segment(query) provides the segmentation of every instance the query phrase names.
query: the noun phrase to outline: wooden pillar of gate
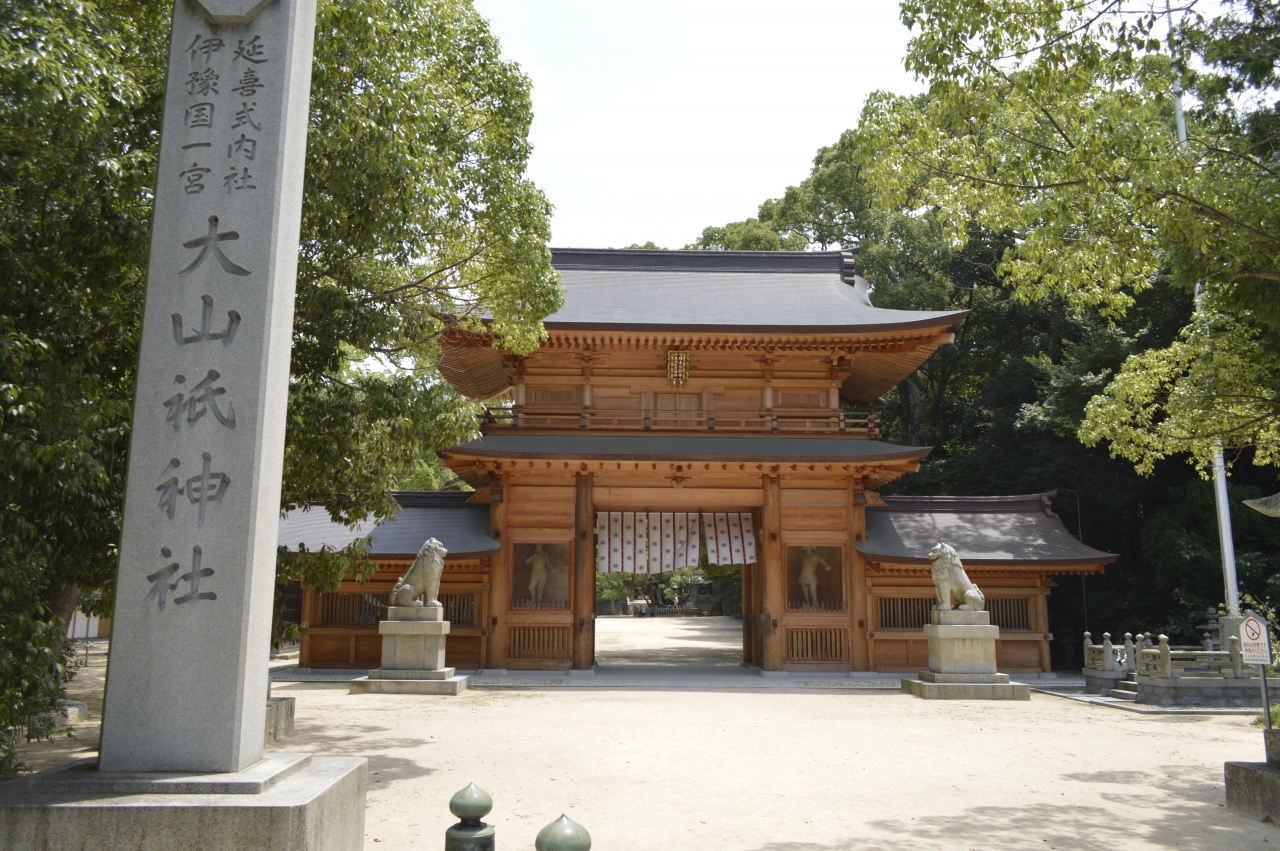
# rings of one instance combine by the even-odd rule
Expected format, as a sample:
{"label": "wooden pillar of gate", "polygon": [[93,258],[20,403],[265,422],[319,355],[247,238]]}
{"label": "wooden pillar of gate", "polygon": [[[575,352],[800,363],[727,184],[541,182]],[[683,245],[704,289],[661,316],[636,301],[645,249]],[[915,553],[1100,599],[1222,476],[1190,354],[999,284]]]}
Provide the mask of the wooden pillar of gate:
{"label": "wooden pillar of gate", "polygon": [[499,548],[490,561],[489,592],[489,616],[487,650],[483,666],[491,668],[505,668],[507,657],[507,641],[508,627],[506,621],[508,611],[511,585],[511,545],[507,529],[506,477],[503,473],[503,478],[494,489],[490,520],[490,536],[499,542]]}
{"label": "wooden pillar of gate", "polygon": [[580,670],[591,669],[594,663],[595,582],[596,574],[595,556],[593,492],[594,473],[581,472],[576,475],[576,502],[573,562],[574,578],[573,603],[573,637],[572,668]]}
{"label": "wooden pillar of gate", "polygon": [[745,664],[753,665],[753,650],[754,640],[753,625],[758,621],[755,613],[758,607],[753,602],[753,592],[754,564],[744,564],[742,568],[742,657]]}
{"label": "wooden pillar of gate", "polygon": [[762,537],[763,550],[761,577],[762,581],[761,596],[763,611],[760,625],[763,635],[763,654],[762,671],[781,671],[787,658],[782,627],[786,592],[786,564],[783,554],[779,476],[767,474],[763,480]]}
{"label": "wooden pillar of gate", "polygon": [[849,571],[850,580],[847,606],[850,613],[851,655],[851,668],[856,671],[870,670],[870,658],[867,634],[872,625],[866,621],[866,583],[865,568],[856,548],[865,536],[865,507],[856,502],[860,492],[857,488],[858,480],[852,477],[846,488],[847,522],[848,537],[845,558]]}

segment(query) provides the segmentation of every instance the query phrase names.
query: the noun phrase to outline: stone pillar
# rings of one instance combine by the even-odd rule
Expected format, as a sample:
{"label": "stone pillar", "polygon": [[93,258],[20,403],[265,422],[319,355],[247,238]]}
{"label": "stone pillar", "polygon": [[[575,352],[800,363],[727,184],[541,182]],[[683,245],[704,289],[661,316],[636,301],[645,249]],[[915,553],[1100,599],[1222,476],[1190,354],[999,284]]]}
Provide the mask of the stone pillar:
{"label": "stone pillar", "polygon": [[573,633],[572,667],[578,670],[589,670],[594,666],[595,576],[595,543],[593,539],[595,524],[593,501],[594,473],[581,472],[576,475],[576,501],[573,564],[574,587],[573,594]]}
{"label": "stone pillar", "polygon": [[262,757],[295,281],[299,239],[315,0],[175,0],[123,524],[119,571],[101,739],[100,765],[103,772],[239,771]]}
{"label": "stone pillar", "polygon": [[761,621],[764,648],[762,670],[766,672],[781,672],[785,661],[784,637],[781,625],[785,607],[786,585],[786,565],[782,547],[780,489],[779,475],[774,474],[763,477],[762,542],[762,596],[763,609]]}

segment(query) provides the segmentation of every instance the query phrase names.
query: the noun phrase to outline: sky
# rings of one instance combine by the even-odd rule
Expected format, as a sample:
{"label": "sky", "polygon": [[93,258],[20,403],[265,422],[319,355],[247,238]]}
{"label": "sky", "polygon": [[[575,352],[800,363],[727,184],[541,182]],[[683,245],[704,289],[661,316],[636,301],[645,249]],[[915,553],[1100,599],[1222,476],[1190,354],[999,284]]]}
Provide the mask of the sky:
{"label": "sky", "polygon": [[759,204],[806,178],[818,147],[834,143],[842,131],[854,125],[867,94],[880,88],[907,95],[923,88],[902,65],[909,32],[899,21],[897,0],[773,0],[643,0],[475,0],[501,44],[504,57],[517,61],[532,80],[534,115],[529,173],[555,206],[552,245],[567,247],[619,247],[651,240],[665,248],[680,248],[697,238],[704,227],[754,217]]}

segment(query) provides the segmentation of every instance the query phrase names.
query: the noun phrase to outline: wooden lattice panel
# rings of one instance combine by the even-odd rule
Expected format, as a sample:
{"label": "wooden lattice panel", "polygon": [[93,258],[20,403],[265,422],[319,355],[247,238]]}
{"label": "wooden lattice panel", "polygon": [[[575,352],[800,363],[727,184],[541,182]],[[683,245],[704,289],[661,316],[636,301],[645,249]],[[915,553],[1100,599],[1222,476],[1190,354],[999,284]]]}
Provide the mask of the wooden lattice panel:
{"label": "wooden lattice panel", "polygon": [[508,648],[508,658],[513,660],[528,661],[569,661],[571,657],[571,626],[514,626],[509,629]]}
{"label": "wooden lattice panel", "polygon": [[786,636],[787,661],[799,663],[834,662],[846,662],[849,658],[848,651],[849,645],[848,630],[839,628],[787,628]]}

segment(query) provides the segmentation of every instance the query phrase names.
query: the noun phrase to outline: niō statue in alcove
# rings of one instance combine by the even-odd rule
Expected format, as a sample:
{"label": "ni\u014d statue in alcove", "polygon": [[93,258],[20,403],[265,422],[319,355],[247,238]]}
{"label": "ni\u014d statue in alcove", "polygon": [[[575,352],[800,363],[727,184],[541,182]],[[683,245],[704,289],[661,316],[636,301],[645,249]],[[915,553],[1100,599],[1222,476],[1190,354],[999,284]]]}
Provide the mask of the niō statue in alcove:
{"label": "ni\u014d statue in alcove", "polygon": [[816,546],[806,546],[801,548],[800,561],[799,584],[805,599],[805,604],[811,606],[818,606],[818,581],[817,570],[820,564],[827,572],[832,571],[832,566]]}
{"label": "ni\u014d statue in alcove", "polygon": [[526,557],[526,562],[530,568],[530,577],[529,586],[530,598],[534,606],[543,606],[545,591],[550,573],[556,569],[551,554],[547,552],[543,544],[537,543]]}

